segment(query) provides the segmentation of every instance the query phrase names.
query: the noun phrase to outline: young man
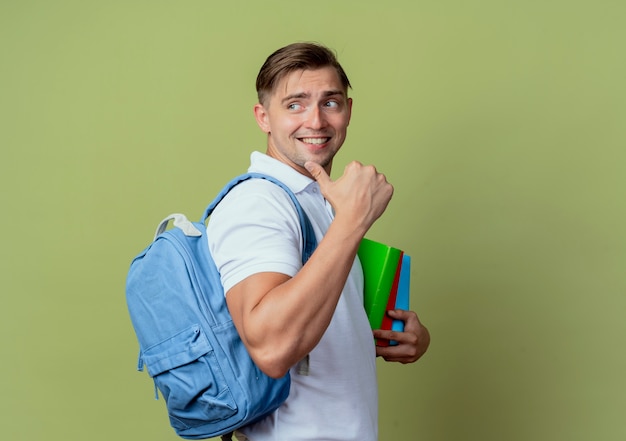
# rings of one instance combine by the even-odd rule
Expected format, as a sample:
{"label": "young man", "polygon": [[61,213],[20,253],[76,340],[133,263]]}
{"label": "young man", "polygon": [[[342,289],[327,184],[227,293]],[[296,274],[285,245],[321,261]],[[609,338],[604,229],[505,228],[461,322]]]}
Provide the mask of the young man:
{"label": "young man", "polygon": [[[257,365],[270,376],[280,377],[291,371],[292,384],[289,398],[275,413],[237,433],[238,439],[254,441],[341,440],[377,441],[378,398],[377,393],[375,356],[403,363],[415,362],[426,350],[431,339],[414,312],[394,311],[390,315],[405,322],[404,333],[377,330],[372,333],[363,306],[363,273],[356,254],[360,241],[374,222],[385,211],[394,189],[374,167],[353,162],[346,167],[343,175],[333,182],[329,177],[333,159],[345,140],[351,115],[352,99],[348,97],[349,80],[331,50],[317,44],[297,43],[278,50],[267,59],[256,78],[259,103],[254,106],[254,115],[261,130],[267,134],[267,154],[253,152],[249,170],[272,175],[290,187],[313,224],[318,246],[306,265],[301,264],[302,237],[298,218],[292,202],[282,189],[264,180],[249,180],[234,188],[214,211],[209,224],[210,247],[224,284],[227,303],[240,336]],[[399,341],[397,346],[383,348],[375,347],[373,337]],[[308,361],[308,369],[301,370],[302,360]]]}

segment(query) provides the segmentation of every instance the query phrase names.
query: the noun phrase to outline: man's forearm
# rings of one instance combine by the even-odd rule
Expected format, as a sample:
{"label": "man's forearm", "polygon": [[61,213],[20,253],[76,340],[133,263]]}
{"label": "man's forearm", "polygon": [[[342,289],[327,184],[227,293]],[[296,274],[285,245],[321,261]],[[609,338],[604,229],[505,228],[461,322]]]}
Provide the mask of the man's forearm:
{"label": "man's forearm", "polygon": [[[239,314],[232,314],[242,338],[253,358],[262,370],[273,376],[281,376],[315,347],[328,327],[354,261],[358,247],[364,233],[353,230],[351,226],[336,219],[314,253],[298,274],[292,278],[272,273],[263,273],[252,276],[234,287],[228,294],[229,307],[236,308]],[[235,315],[240,315],[240,319],[235,319]]]}

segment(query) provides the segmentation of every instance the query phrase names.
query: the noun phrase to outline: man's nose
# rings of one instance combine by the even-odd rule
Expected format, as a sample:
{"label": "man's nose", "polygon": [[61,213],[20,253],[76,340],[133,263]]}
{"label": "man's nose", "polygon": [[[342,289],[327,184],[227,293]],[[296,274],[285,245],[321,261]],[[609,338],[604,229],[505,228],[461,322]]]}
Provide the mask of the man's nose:
{"label": "man's nose", "polygon": [[307,120],[307,125],[312,129],[320,129],[326,126],[326,122],[325,115],[323,111],[317,106],[313,106],[310,111]]}

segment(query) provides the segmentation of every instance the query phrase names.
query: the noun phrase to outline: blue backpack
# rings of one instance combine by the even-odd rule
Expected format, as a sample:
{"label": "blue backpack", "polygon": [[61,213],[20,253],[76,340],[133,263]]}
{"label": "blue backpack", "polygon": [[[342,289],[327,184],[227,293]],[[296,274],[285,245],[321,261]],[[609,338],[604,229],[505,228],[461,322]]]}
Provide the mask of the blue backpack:
{"label": "blue backpack", "polygon": [[[142,371],[144,363],[154,383],[165,399],[171,425],[180,437],[188,439],[203,439],[226,434],[260,419],[277,409],[287,398],[290,388],[290,374],[278,379],[273,379],[262,372],[251,359],[237,332],[227,308],[219,273],[209,251],[205,223],[216,206],[232,187],[245,180],[253,178],[265,179],[279,185],[289,194],[299,215],[304,241],[302,259],[303,265],[316,248],[315,236],[309,220],[292,192],[281,182],[269,176],[249,172],[230,181],[206,209],[200,222],[191,222],[182,214],[171,215],[159,224],[154,241],[131,262],[126,284],[126,297],[129,313],[140,347],[138,370]],[[168,222],[173,219],[175,228],[165,231]]]}

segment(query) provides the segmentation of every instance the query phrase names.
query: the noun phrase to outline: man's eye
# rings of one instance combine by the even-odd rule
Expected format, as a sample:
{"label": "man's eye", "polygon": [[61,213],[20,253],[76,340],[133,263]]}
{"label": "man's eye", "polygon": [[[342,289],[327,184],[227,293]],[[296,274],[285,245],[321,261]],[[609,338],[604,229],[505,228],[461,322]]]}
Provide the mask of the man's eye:
{"label": "man's eye", "polygon": [[329,101],[325,103],[325,107],[331,108],[335,108],[339,107],[339,103],[336,101]]}
{"label": "man's eye", "polygon": [[297,103],[292,103],[287,106],[287,108],[290,110],[297,110],[301,109],[301,105]]}

